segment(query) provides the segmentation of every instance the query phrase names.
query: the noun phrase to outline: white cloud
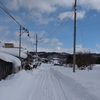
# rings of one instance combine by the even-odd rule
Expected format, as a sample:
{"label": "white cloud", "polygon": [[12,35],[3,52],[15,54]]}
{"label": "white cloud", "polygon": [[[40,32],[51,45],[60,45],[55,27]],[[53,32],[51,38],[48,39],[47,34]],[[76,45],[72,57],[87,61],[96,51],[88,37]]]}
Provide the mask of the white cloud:
{"label": "white cloud", "polygon": [[50,39],[48,38],[43,38],[45,39],[41,40],[42,41],[45,43],[48,43]]}
{"label": "white cloud", "polygon": [[[49,22],[55,20],[51,17],[50,13],[55,12],[55,14],[53,15],[57,16],[56,13],[61,6],[66,8],[66,10],[67,10],[72,7],[72,6],[74,2],[74,0],[4,0],[6,4],[3,4],[7,7],[12,10],[18,10],[19,12],[19,8],[20,10],[19,15],[21,15],[21,11],[23,12],[22,15],[23,17],[22,18],[26,17],[28,21],[29,19],[30,21],[30,18],[34,20],[38,23],[44,24],[48,24]],[[78,5],[83,7],[83,10],[85,7],[85,10],[90,9],[100,10],[100,5],[99,7],[100,1],[100,0],[77,0]],[[72,49],[73,48],[65,49],[67,48],[62,48],[60,47],[64,44],[59,41],[61,40],[59,40],[55,38],[56,39],[51,39],[45,38],[43,42],[46,43],[48,43],[48,47],[50,43],[51,44],[50,46],[56,48],[50,48],[51,51],[55,50],[68,52],[73,52]],[[59,16],[60,20],[62,20],[66,18],[73,19],[73,12],[63,12],[65,13],[60,13]],[[85,17],[85,11],[78,11],[77,14],[77,19],[81,19]],[[82,47],[82,45],[78,45],[76,50],[79,51],[80,51],[89,50],[87,49]],[[6,31],[8,30],[7,27],[0,27],[0,31],[5,30],[6,30],[5,34],[5,35],[9,34],[9,31]],[[43,36],[47,33],[42,31],[39,35],[38,39],[43,38]],[[18,16],[14,16],[18,21],[22,23],[22,19]],[[36,31],[33,36],[31,36],[32,38],[31,40],[34,44],[35,42],[35,35]],[[19,38],[19,31],[14,33],[17,38]],[[25,32],[22,36],[22,38],[27,38],[27,34]],[[44,48],[42,49],[48,50],[50,49]],[[25,7],[24,8],[26,9],[20,9],[21,8]],[[7,17],[6,21],[9,21]],[[99,47],[99,43],[97,46]],[[17,11],[16,15],[18,13]],[[63,10],[60,10],[60,12],[61,11]],[[11,12],[14,13],[16,12]],[[96,16],[95,14],[94,16]],[[41,27],[40,29],[42,29]],[[30,41],[29,39],[28,41]],[[29,12],[26,12],[27,11]]]}
{"label": "white cloud", "polygon": [[[20,34],[19,30],[18,32],[17,30],[15,33],[14,31],[14,36],[17,38],[19,38]],[[24,32],[21,36],[21,38],[26,38],[27,36]]]}
{"label": "white cloud", "polygon": [[0,26],[0,31],[3,31],[8,29],[8,27],[2,26]]}
{"label": "white cloud", "polygon": [[83,19],[85,15],[85,11],[81,11],[77,12],[77,19]]}
{"label": "white cloud", "polygon": [[[25,24],[24,20],[23,22],[23,17],[21,17],[19,13],[16,12],[16,14],[12,14],[9,10],[10,14],[14,17],[13,18],[17,20],[15,21],[15,20],[14,21],[11,17],[4,12],[2,13],[1,14],[2,18],[0,20],[1,23],[14,23],[18,24],[15,22],[17,21],[18,23]],[[4,15],[3,13],[4,13],[6,14]],[[18,15],[17,16],[17,14],[18,14]]]}
{"label": "white cloud", "polygon": [[40,18],[38,22],[40,24],[47,24],[52,21],[53,21],[53,18]]}
{"label": "white cloud", "polygon": [[0,29],[1,34],[4,34],[1,36],[5,36],[4,37],[8,35],[10,32],[8,29],[9,29],[9,28],[5,26],[1,26]]}
{"label": "white cloud", "polygon": [[96,15],[98,14],[94,14],[94,17],[98,16]]}
{"label": "white cloud", "polygon": [[86,9],[89,9],[100,10],[100,0],[79,0],[78,3],[78,5],[80,5]]}
{"label": "white cloud", "polygon": [[61,46],[60,48],[59,46],[55,48],[55,51],[60,51],[61,53]]}
{"label": "white cloud", "polygon": [[7,8],[14,10],[18,10],[19,8],[19,0],[8,0],[6,3],[6,0],[5,1]]}
{"label": "white cloud", "polygon": [[76,45],[76,49],[77,48],[81,49],[82,48],[82,44],[78,44],[80,45]]}
{"label": "white cloud", "polygon": [[7,35],[11,32],[7,30],[6,32],[5,30],[5,36],[9,36]]}
{"label": "white cloud", "polygon": [[[60,13],[58,17],[59,17],[60,20],[69,19],[74,19],[74,15],[73,12],[63,12],[65,13]],[[85,11],[80,11],[78,12],[77,13],[77,19],[81,19],[84,18],[85,14]]]}
{"label": "white cloud", "polygon": [[14,34],[16,38],[19,38],[19,32],[17,31],[15,32],[14,33]]}
{"label": "white cloud", "polygon": [[[83,44],[78,44],[80,45],[76,45],[76,53],[80,52],[87,53],[100,53],[100,51],[95,50],[90,48],[85,48],[81,45]],[[100,45],[97,44],[98,47],[100,47]]]}
{"label": "white cloud", "polygon": [[[18,12],[20,8],[25,8],[26,11],[29,11],[25,14],[23,11],[24,18],[26,15],[26,19],[28,17],[40,24],[47,24],[55,19],[52,17],[48,17],[48,19],[46,14],[48,14],[48,15],[53,12],[60,11],[57,9],[60,9],[60,7],[67,8],[65,9],[69,8],[68,9],[73,7],[75,1],[73,0],[68,1],[70,0],[7,0],[7,1],[5,0],[5,6],[10,9],[13,10],[18,10]],[[100,12],[100,5],[99,7],[100,1],[100,0],[78,0],[77,3],[77,5],[83,7],[83,9],[88,10],[86,9],[90,10],[93,9],[95,10],[99,10]],[[65,13],[61,13],[59,16],[60,20],[62,20],[66,18],[68,18],[73,19],[73,15],[71,14],[74,12],[63,12]],[[85,11],[78,11],[77,14],[77,19],[81,19],[84,18],[85,14]],[[18,21],[22,23],[21,21],[23,20],[19,17],[17,15],[15,18],[17,17]],[[43,16],[45,13],[46,17]]]}
{"label": "white cloud", "polygon": [[[67,8],[72,6],[74,2],[74,0],[69,0],[71,1],[67,0],[6,0],[8,1],[5,0],[6,6],[10,9],[14,10],[18,10],[20,7],[24,7],[30,9],[34,9],[34,8],[42,12],[52,12],[56,11],[56,5],[60,6],[67,7]],[[97,1],[93,0],[78,0],[77,3],[77,4],[89,9],[93,9],[100,10],[100,5],[99,7],[100,1],[100,0],[95,0]]]}
{"label": "white cloud", "polygon": [[30,9],[36,9],[40,11],[41,12],[54,12],[56,9],[57,8],[53,6],[54,4],[48,0],[7,0],[10,1],[6,3],[6,5],[9,9],[13,10],[17,10],[21,8],[19,7],[22,7]]}
{"label": "white cloud", "polygon": [[54,43],[60,41],[56,38],[54,38],[50,40],[52,41],[50,42]]}
{"label": "white cloud", "polygon": [[28,15],[24,13],[24,16],[26,16],[32,20],[35,21],[40,24],[47,24],[55,19],[51,18],[53,17],[48,17],[47,19],[47,16],[43,16],[40,12],[33,10],[31,10],[29,14],[30,15]]}
{"label": "white cloud", "polygon": [[97,47],[100,48],[100,44],[96,44]]}
{"label": "white cloud", "polygon": [[[54,48],[48,48],[42,47],[38,47],[38,51],[42,51],[51,52],[64,52],[68,53],[73,54],[73,48],[63,48],[59,46],[55,46]],[[94,53],[99,53],[97,51],[87,48],[83,48],[82,45],[77,45],[76,48],[76,53],[80,52],[87,53],[91,53],[89,52]]]}
{"label": "white cloud", "polygon": [[59,17],[60,20],[63,20],[68,18],[72,19],[73,17],[73,12],[62,12],[64,13],[60,13],[58,17]]}
{"label": "white cloud", "polygon": [[76,45],[76,52],[89,52],[90,50],[86,48],[84,48],[83,49],[82,44],[78,44],[80,45]]}
{"label": "white cloud", "polygon": [[[38,53],[39,51],[52,52],[64,52],[68,53],[73,54],[73,48],[63,48],[59,46],[55,46],[53,49],[50,45],[49,49],[48,47],[45,47],[41,46],[43,47],[38,46]],[[88,52],[91,53],[89,52],[94,53],[100,53],[99,51],[94,50],[87,48],[82,47],[82,45],[80,44],[78,45],[76,45],[76,52],[84,52],[84,53]],[[8,43],[6,42],[10,43],[14,43],[15,47],[18,47],[19,45],[19,41],[11,40],[0,40],[1,43]],[[25,48],[29,51],[35,51],[35,47],[33,48],[31,47],[29,43],[28,44],[25,42],[23,42],[22,45],[23,48]],[[100,47],[100,45],[98,44],[96,45]],[[49,45],[49,44],[48,43],[48,45]]]}
{"label": "white cloud", "polygon": [[[28,33],[27,33],[23,31],[21,31],[21,39],[22,38],[28,38]],[[20,32],[19,31],[15,31],[17,32],[14,32],[15,37],[18,38],[19,38]],[[35,33],[31,31],[30,30],[29,35],[33,38]]]}
{"label": "white cloud", "polygon": [[[42,12],[42,13],[46,12],[49,13],[54,12],[58,9],[56,8],[61,6],[67,8],[72,7],[75,1],[73,0],[68,1],[70,0],[6,0],[8,1],[4,0],[6,4],[5,4],[7,8],[8,8],[12,10],[18,10],[22,7],[23,7],[30,10],[34,9],[38,11],[36,12]],[[100,10],[100,0],[78,0],[77,3],[77,5],[81,6],[86,9],[91,9]]]}
{"label": "white cloud", "polygon": [[41,32],[37,32],[37,35],[39,39],[43,37],[43,36],[47,34],[45,31],[39,31]]}
{"label": "white cloud", "polygon": [[58,41],[58,45],[61,46],[64,44],[60,42],[59,43]]}
{"label": "white cloud", "polygon": [[[20,14],[18,15],[12,15],[16,20],[18,23],[24,24],[26,22],[23,21],[23,17],[20,16]],[[13,22],[14,24],[14,21],[15,20],[11,19]],[[16,22],[15,21],[15,23],[16,23]]]}
{"label": "white cloud", "polygon": [[50,46],[54,46],[54,47],[58,46],[62,46],[64,44],[60,42],[57,38],[54,38],[49,40]]}

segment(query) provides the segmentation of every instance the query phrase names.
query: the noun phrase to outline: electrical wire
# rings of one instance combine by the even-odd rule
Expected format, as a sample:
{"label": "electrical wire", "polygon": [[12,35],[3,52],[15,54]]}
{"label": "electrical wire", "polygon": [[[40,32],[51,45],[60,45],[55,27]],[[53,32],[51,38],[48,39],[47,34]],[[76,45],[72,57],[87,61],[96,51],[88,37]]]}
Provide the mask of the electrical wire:
{"label": "electrical wire", "polygon": [[[32,48],[33,48],[32,42],[29,34],[29,31],[22,26],[16,19],[12,16],[6,8],[2,3],[1,1],[0,4],[1,4],[0,7],[8,16],[9,14],[9,18],[10,17],[20,26],[20,30],[22,28],[24,30],[28,33],[28,37],[29,37]],[[21,33],[21,35],[22,35],[22,34]],[[34,49],[33,50],[34,52]]]}
{"label": "electrical wire", "polygon": [[[11,20],[11,18],[9,16],[5,15],[3,11],[1,11],[2,9],[0,11],[0,16],[6,19]],[[3,19],[3,21],[4,21],[4,20]]]}
{"label": "electrical wire", "polygon": [[33,44],[29,33],[27,36],[29,37],[31,46],[34,52],[34,47],[32,46],[35,44]]}
{"label": "electrical wire", "polygon": [[[50,35],[51,36],[46,37],[49,38],[50,38],[60,30],[67,22],[70,18],[68,18],[64,20],[60,25],[55,28],[57,29],[54,29]],[[13,17],[2,3],[1,1],[0,3],[1,4],[0,8],[10,16],[18,25],[23,26]],[[33,45],[29,34],[28,37],[29,37],[32,48],[33,48]],[[44,39],[40,41],[39,42],[45,41],[44,40]],[[69,16],[70,12],[69,13],[66,17]],[[71,14],[71,16],[72,16],[72,15]]]}
{"label": "electrical wire", "polygon": [[[73,6],[71,9],[64,20],[63,19],[63,23],[62,21],[61,24],[56,27],[51,33],[50,35],[45,38],[47,38],[52,38],[52,36],[58,32],[64,25],[65,27],[65,25],[69,20],[71,16],[72,18],[73,14]],[[44,39],[42,39],[38,42],[43,42],[44,41],[45,37]],[[67,18],[68,15],[70,17]],[[50,33],[49,31],[48,33]],[[69,14],[70,14],[71,15],[69,15]]]}
{"label": "electrical wire", "polygon": [[0,8],[10,16],[17,24],[21,26],[21,24],[12,16],[6,8],[2,3],[1,1],[0,4],[1,4]]}

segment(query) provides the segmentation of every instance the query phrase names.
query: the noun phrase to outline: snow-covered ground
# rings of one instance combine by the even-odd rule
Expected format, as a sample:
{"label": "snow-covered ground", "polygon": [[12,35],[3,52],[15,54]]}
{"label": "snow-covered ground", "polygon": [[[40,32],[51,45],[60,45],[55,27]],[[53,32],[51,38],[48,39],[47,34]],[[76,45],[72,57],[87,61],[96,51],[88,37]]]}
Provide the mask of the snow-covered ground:
{"label": "snow-covered ground", "polygon": [[93,70],[92,71],[84,70],[77,70],[75,71],[77,72],[73,73],[71,68],[67,68],[59,66],[54,66],[50,64],[43,64],[36,69],[29,71],[22,70],[15,74],[10,75],[6,80],[4,80],[0,81],[0,100],[100,100],[100,65],[95,65]]}

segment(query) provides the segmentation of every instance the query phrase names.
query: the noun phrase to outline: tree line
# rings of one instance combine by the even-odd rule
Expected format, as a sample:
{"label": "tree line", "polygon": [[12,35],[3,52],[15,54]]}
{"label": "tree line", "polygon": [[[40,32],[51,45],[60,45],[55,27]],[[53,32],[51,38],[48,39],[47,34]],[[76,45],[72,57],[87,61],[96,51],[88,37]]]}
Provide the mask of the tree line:
{"label": "tree line", "polygon": [[[92,65],[95,64],[100,64],[100,54],[92,53],[88,52],[82,53],[83,52],[78,52],[76,55],[76,64],[79,69],[85,69],[87,67],[91,70],[92,69]],[[69,67],[73,67],[73,54],[64,53],[63,51],[63,53],[53,52],[38,52],[38,56],[42,58],[48,58],[46,59],[51,60],[56,57],[59,58],[60,63],[61,63],[71,66]],[[32,52],[30,52],[33,54],[36,54]]]}
{"label": "tree line", "polygon": [[[80,53],[82,52],[76,54],[76,64],[79,69],[85,69],[87,67],[90,69],[88,70],[92,70],[92,65],[95,64],[100,64],[100,54],[84,53]],[[73,61],[73,56],[74,55],[71,54],[67,55],[67,58],[66,63],[70,65],[70,67],[72,67]]]}

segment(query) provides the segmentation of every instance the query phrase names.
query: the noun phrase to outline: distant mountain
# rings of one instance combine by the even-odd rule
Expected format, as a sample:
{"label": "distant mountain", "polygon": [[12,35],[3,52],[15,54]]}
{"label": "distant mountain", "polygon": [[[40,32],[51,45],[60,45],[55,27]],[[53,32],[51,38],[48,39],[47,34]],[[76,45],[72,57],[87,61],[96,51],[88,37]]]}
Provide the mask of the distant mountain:
{"label": "distant mountain", "polygon": [[[38,52],[38,55],[39,57],[51,59],[56,57],[57,58],[66,58],[67,57],[67,53],[61,52],[63,53],[53,52]],[[33,52],[29,52],[34,55],[37,53]]]}

